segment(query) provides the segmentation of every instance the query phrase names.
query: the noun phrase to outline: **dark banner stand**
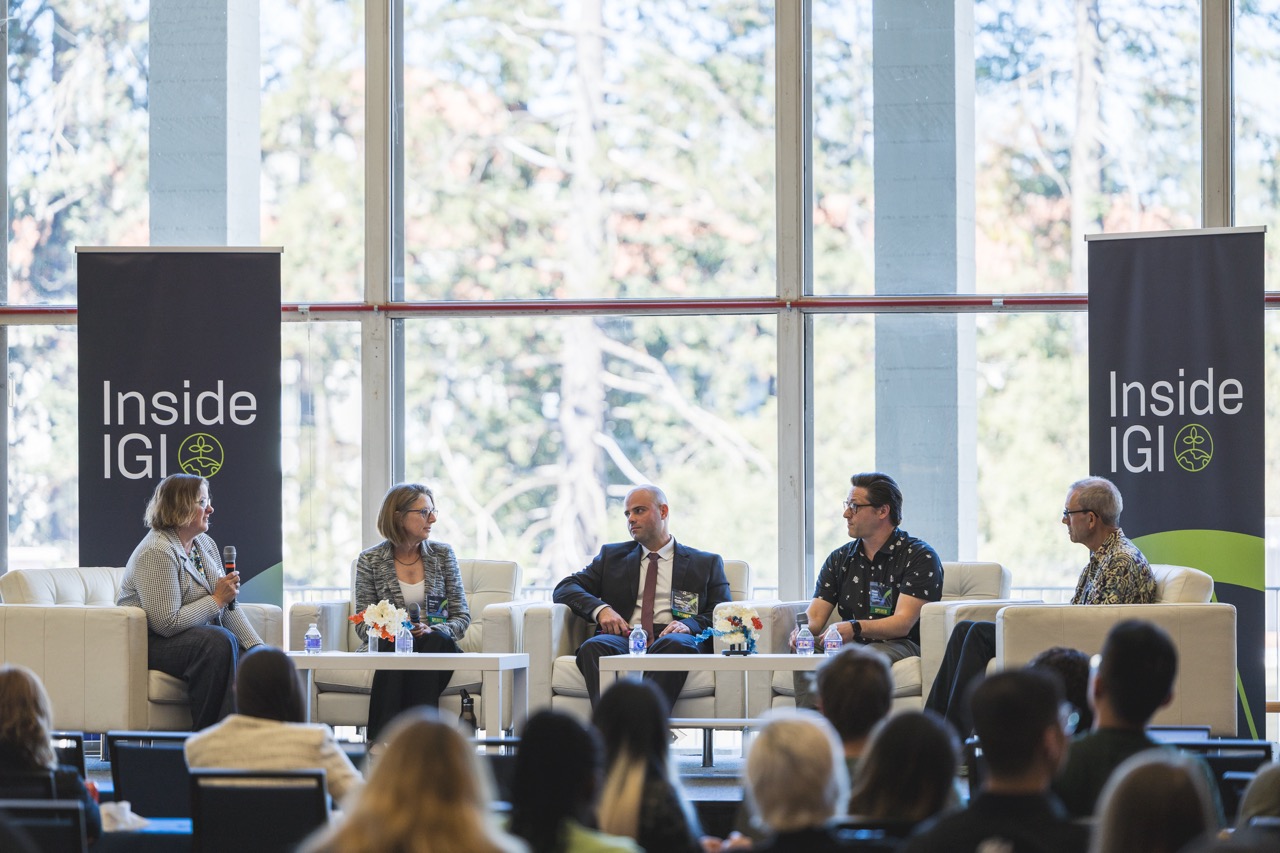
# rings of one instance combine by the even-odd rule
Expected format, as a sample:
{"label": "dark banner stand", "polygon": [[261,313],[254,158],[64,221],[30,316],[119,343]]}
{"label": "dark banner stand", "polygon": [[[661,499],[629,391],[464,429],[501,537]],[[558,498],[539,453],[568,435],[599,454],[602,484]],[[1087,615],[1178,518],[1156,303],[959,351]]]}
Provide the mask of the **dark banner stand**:
{"label": "dark banner stand", "polygon": [[158,482],[169,474],[183,472],[207,477],[214,508],[209,533],[220,546],[236,546],[244,600],[282,604],[280,248],[78,248],[78,289],[80,565],[123,566],[144,534],[143,511]]}
{"label": "dark banner stand", "polygon": [[1124,499],[1122,526],[1152,563],[1186,564],[1214,577],[1215,599],[1237,607],[1237,675],[1240,733],[1255,738],[1265,734],[1265,631],[1264,256],[1264,228],[1227,228],[1157,233],[1093,236],[1088,238],[1089,292],[1090,471],[1114,480]]}

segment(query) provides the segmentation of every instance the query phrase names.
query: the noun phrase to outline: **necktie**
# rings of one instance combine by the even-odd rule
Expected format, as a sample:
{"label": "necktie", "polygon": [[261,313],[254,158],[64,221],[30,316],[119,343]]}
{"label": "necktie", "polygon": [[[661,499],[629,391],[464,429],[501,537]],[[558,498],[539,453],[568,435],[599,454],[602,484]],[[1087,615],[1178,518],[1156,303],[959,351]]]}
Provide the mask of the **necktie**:
{"label": "necktie", "polygon": [[649,644],[654,641],[654,628],[653,623],[658,572],[658,552],[651,552],[648,556],[648,567],[646,573],[643,592],[641,614],[641,623],[648,636]]}

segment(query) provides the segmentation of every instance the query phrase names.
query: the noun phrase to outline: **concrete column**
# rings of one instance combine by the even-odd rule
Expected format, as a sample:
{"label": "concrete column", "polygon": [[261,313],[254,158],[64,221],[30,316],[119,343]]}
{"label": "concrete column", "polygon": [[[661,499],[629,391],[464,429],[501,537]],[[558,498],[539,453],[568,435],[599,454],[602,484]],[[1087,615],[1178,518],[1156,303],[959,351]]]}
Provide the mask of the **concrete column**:
{"label": "concrete column", "polygon": [[150,78],[149,83],[151,244],[200,246],[255,245],[259,244],[260,116],[260,49],[258,0],[152,0],[150,7]]}
{"label": "concrete column", "polygon": [[[974,292],[975,169],[973,0],[874,0],[875,261],[876,293],[884,295]],[[944,560],[972,558],[976,547],[976,462],[975,341],[971,316],[892,314],[876,318],[876,467],[897,478],[904,492],[904,529],[931,542]]]}

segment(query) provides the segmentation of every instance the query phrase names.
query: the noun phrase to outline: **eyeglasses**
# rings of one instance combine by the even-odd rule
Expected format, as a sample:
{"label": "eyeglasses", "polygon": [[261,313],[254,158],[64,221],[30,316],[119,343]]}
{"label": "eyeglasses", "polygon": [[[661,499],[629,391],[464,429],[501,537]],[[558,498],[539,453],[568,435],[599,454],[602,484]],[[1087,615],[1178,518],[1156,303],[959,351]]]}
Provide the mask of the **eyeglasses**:
{"label": "eyeglasses", "polygon": [[874,504],[868,503],[858,503],[850,499],[842,502],[844,509],[856,515],[860,508],[876,506]]}
{"label": "eyeglasses", "polygon": [[440,511],[438,507],[430,507],[432,508],[404,510],[405,514],[415,513],[419,514],[424,521],[432,517],[436,517],[438,518]]}
{"label": "eyeglasses", "polygon": [[1067,520],[1073,514],[1094,512],[1093,510],[1087,509],[1070,510],[1064,508],[1062,515],[1063,520]]}
{"label": "eyeglasses", "polygon": [[196,501],[197,505],[202,509],[206,509],[211,504],[211,500],[207,498],[203,498]]}

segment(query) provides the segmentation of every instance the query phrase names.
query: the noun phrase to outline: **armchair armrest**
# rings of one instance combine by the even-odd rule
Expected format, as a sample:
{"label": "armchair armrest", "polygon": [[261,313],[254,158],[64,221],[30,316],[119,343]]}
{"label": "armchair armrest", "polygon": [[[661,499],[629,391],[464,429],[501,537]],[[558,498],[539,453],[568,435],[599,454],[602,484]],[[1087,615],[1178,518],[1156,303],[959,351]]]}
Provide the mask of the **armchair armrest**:
{"label": "armchair armrest", "polygon": [[237,606],[241,609],[248,620],[258,634],[267,645],[279,648],[283,648],[283,612],[281,607],[271,604],[248,602],[241,602]]}
{"label": "armchair armrest", "polygon": [[289,650],[302,650],[304,646],[304,635],[313,621],[321,632],[321,649],[327,651],[350,651],[354,649],[349,646],[350,624],[348,620],[352,606],[350,600],[293,603],[289,611]]}
{"label": "armchair armrest", "polygon": [[954,599],[927,603],[922,608],[920,621],[921,669],[921,697],[928,698],[944,657],[951,633],[958,622],[966,620],[995,622],[999,610],[1009,604],[1029,604],[1034,602],[1023,599]]}
{"label": "armchair armrest", "polygon": [[584,620],[574,614],[566,605],[542,601],[534,602],[524,610],[523,633],[524,651],[530,655],[529,678],[529,713],[552,706],[552,668],[557,657],[575,653],[589,626]]}

